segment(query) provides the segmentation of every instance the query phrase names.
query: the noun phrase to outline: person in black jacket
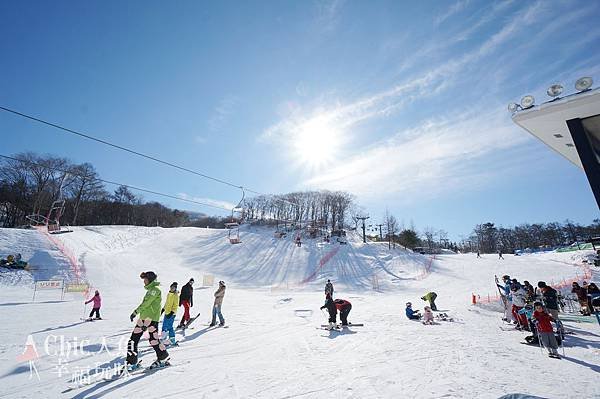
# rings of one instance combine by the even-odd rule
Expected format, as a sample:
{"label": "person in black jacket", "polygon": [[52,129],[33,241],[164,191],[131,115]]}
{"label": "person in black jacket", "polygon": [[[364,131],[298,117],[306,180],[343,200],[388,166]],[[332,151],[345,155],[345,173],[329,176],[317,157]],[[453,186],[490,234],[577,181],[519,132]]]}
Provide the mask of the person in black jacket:
{"label": "person in black jacket", "polygon": [[556,321],[560,318],[558,316],[559,310],[557,291],[553,288],[549,286],[541,280],[538,284],[538,289],[539,287],[543,297],[543,301],[546,308],[550,314]]}
{"label": "person in black jacket", "polygon": [[193,288],[194,280],[192,277],[187,284],[182,287],[179,299],[179,306],[184,306],[184,313],[183,317],[180,322],[178,328],[182,328],[191,318],[189,310],[193,305]]}
{"label": "person in black jacket", "polygon": [[327,294],[326,296],[326,300],[324,305],[320,307],[321,311],[323,309],[327,309],[329,313],[329,329],[333,329],[335,326],[336,322],[337,310],[336,305],[332,298],[331,294]]}

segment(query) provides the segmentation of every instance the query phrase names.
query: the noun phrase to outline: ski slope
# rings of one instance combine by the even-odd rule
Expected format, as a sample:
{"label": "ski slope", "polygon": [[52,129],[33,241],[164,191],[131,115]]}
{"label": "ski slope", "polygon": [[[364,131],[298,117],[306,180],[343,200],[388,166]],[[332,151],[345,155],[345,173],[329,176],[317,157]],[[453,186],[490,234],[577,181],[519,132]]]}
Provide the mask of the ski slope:
{"label": "ski slope", "polygon": [[[276,240],[271,229],[247,227],[241,231],[242,245],[229,245],[226,231],[194,228],[163,229],[126,226],[76,227],[72,233],[52,237],[61,242],[63,253],[36,230],[0,229],[0,256],[19,251],[38,270],[0,273],[0,317],[3,340],[0,346],[0,398],[62,397],[89,398],[164,398],[188,395],[199,398],[449,398],[496,398],[509,393],[523,393],[551,398],[600,398],[600,328],[598,324],[567,322],[566,326],[576,334],[567,336],[563,360],[550,359],[537,348],[520,344],[525,334],[515,331],[500,331],[500,314],[491,308],[470,305],[471,294],[495,295],[494,275],[510,274],[522,281],[557,281],[581,275],[580,258],[588,252],[535,254],[498,260],[494,255],[442,255],[431,258],[378,243],[363,244],[356,236],[349,236],[348,246],[305,239],[299,248],[290,237]],[[122,354],[132,328],[129,315],[145,294],[139,273],[154,270],[163,286],[163,301],[171,281],[178,281],[180,287],[192,276],[196,280],[193,312],[202,314],[192,329],[178,335],[180,346],[169,350],[173,367],[114,381],[103,381],[66,392],[72,377],[82,370],[107,368],[122,361]],[[57,291],[39,291],[32,304],[33,279],[73,279],[69,256],[74,257],[103,298],[102,321],[85,322],[82,294],[66,294],[62,302]],[[323,285],[328,278],[335,284],[336,295],[353,303],[349,320],[366,324],[340,332],[317,329],[328,318],[318,309],[323,303]],[[438,306],[457,320],[427,327],[404,317],[404,305],[408,300],[421,309],[425,303],[418,299],[429,290],[438,292]],[[214,287],[201,287],[204,274],[228,283],[222,312],[230,329],[208,329]],[[28,362],[16,362],[30,333],[40,357],[34,361],[40,379],[30,373]],[[61,343],[81,343],[79,350],[60,353]],[[140,355],[146,365],[154,359],[152,350]],[[142,339],[140,349],[150,348]]]}

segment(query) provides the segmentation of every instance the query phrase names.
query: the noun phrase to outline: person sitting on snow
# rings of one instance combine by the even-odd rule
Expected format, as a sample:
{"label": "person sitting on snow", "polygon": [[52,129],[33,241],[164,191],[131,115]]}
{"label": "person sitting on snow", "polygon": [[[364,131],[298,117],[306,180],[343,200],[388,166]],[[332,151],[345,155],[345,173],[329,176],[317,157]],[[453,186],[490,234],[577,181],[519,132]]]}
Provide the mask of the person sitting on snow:
{"label": "person sitting on snow", "polygon": [[428,301],[430,305],[431,310],[436,311],[437,311],[437,308],[435,304],[435,299],[437,298],[437,294],[434,292],[429,292],[422,297],[420,298],[424,301]]}
{"label": "person sitting on snow", "polygon": [[421,312],[417,309],[418,310],[413,310],[412,307],[412,303],[407,301],[406,306],[405,313],[408,319],[413,320],[420,320],[422,316],[418,313]]}
{"label": "person sitting on snow", "polygon": [[336,323],[337,309],[336,305],[332,298],[330,294],[326,294],[326,300],[324,305],[320,307],[321,310],[326,309],[328,310],[329,314],[329,329],[331,329],[335,328]]}
{"label": "person sitting on snow", "polygon": [[428,324],[433,325],[434,323],[434,316],[432,310],[429,306],[425,306],[424,309],[423,320],[423,324]]}

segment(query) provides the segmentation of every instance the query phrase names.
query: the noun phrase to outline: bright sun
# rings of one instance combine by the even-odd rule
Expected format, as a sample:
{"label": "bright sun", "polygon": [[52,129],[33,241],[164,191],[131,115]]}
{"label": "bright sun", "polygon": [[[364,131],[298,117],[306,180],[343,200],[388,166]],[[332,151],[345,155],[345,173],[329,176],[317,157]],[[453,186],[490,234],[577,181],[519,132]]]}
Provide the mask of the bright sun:
{"label": "bright sun", "polygon": [[340,143],[341,138],[339,132],[329,124],[326,118],[320,117],[312,119],[300,127],[297,137],[293,138],[296,155],[300,160],[301,163],[311,167],[316,168],[330,164],[335,159]]}

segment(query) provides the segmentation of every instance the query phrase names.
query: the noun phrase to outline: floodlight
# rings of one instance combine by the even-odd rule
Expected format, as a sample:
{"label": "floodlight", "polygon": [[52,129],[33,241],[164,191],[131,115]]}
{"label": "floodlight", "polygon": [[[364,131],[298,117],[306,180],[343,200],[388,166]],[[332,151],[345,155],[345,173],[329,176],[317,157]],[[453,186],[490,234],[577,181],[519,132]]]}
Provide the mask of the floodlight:
{"label": "floodlight", "polygon": [[519,105],[515,103],[510,103],[508,106],[508,110],[513,113],[517,111],[519,107]]}
{"label": "floodlight", "polygon": [[527,109],[532,107],[534,104],[535,100],[533,96],[531,95],[525,95],[521,100],[521,105],[523,109]]}
{"label": "floodlight", "polygon": [[590,77],[582,77],[577,80],[575,84],[575,87],[577,91],[584,91],[590,89],[593,83],[593,79]]}
{"label": "floodlight", "polygon": [[548,96],[553,97],[553,98],[558,96],[562,93],[563,89],[563,86],[559,84],[552,84],[547,90],[547,92]]}

